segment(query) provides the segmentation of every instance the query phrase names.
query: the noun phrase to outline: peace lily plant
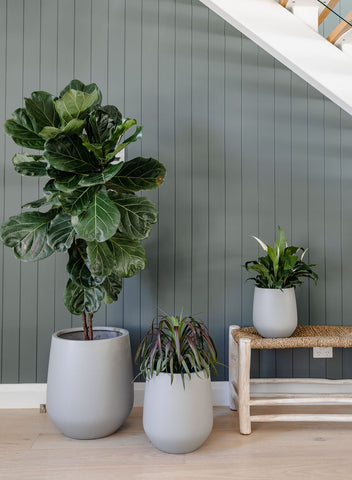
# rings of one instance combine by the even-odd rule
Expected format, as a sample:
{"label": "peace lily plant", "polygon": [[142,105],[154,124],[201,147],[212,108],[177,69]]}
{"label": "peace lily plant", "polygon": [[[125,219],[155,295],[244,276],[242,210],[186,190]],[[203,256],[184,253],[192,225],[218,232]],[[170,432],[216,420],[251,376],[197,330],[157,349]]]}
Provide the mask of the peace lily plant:
{"label": "peace lily plant", "polygon": [[256,277],[249,278],[249,280],[254,280],[257,287],[261,288],[278,289],[287,289],[302,284],[301,278],[306,277],[312,279],[317,284],[318,276],[313,270],[314,264],[306,264],[303,260],[307,250],[301,247],[287,246],[286,235],[282,229],[278,226],[279,235],[273,247],[264,243],[263,241],[256,237],[252,236],[267,254],[266,256],[259,257],[258,260],[247,261],[244,266],[247,271],[252,271],[256,273]]}
{"label": "peace lily plant", "polygon": [[312,268],[314,264],[306,264],[303,260],[307,251],[301,247],[287,246],[286,235],[279,226],[279,235],[273,247],[264,243],[258,237],[253,237],[267,254],[255,260],[246,262],[244,266],[247,271],[255,272],[256,276],[249,279],[255,281],[256,286],[254,290],[253,307],[253,324],[259,334],[263,337],[271,337],[275,338],[291,336],[298,324],[298,318],[295,291],[296,286],[302,284],[302,279],[306,277],[317,282],[318,276]]}
{"label": "peace lily plant", "polygon": [[[30,97],[25,99],[25,107],[16,109],[11,118],[5,122],[5,130],[18,146],[42,152],[40,154],[18,153],[12,159],[15,170],[22,175],[36,177],[49,177],[43,188],[43,196],[23,206],[33,209],[12,217],[1,226],[1,239],[6,246],[13,248],[15,256],[23,261],[39,261],[57,252],[68,252],[67,272],[69,277],[64,296],[64,304],[73,315],[82,315],[85,339],[93,339],[92,318],[103,302],[109,304],[117,299],[122,287],[122,278],[133,276],[145,267],[146,255],[140,241],[148,237],[152,224],[157,221],[157,209],[147,198],[136,195],[137,191],[155,189],[164,181],[165,167],[155,159],[138,157],[125,162],[120,159],[121,152],[131,143],[141,138],[142,126],[137,126],[135,119],[125,118],[114,105],[101,106],[102,94],[96,84],[84,85],[80,80],[72,80],[61,92],[58,97],[43,91],[33,92]],[[136,126],[133,134],[125,139],[125,134],[132,126]]]}

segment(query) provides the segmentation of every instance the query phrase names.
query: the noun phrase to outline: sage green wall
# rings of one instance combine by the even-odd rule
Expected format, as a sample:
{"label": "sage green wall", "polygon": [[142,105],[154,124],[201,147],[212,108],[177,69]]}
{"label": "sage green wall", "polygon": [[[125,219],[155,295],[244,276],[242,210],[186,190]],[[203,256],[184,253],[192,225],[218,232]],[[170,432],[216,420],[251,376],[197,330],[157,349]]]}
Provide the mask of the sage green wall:
{"label": "sage green wall", "polygon": [[[167,311],[199,314],[208,323],[222,362],[227,363],[227,333],[229,324],[251,325],[252,288],[240,266],[245,260],[255,258],[259,250],[249,235],[257,235],[268,242],[273,242],[278,224],[285,230],[291,243],[309,247],[309,260],[318,265],[320,280],[318,287],[307,284],[297,292],[300,323],[352,325],[351,258],[352,224],[352,121],[350,117],[195,0],[0,0],[0,114],[3,122],[22,102],[22,98],[37,88],[57,93],[73,76],[85,82],[96,81],[102,88],[105,101],[119,106],[126,115],[133,116],[145,126],[143,142],[129,149],[128,156],[154,156],[167,165],[167,182],[158,190],[147,195],[159,206],[160,220],[145,244],[149,266],[140,275],[126,281],[119,302],[101,310],[96,316],[96,324],[123,326],[130,330],[134,349],[157,311],[157,306]],[[65,275],[65,259],[62,254],[35,264],[21,264],[6,247],[1,253],[0,281],[1,301],[1,382],[45,382],[51,332],[80,324],[80,318],[69,316],[62,303]],[[352,376],[351,351],[336,351],[332,360],[313,360],[310,351],[256,353],[252,374],[266,376]],[[15,174],[10,159],[18,149],[9,138],[0,135],[1,166],[0,173],[1,220],[18,213],[22,204],[38,197],[41,182]],[[220,368],[219,380],[226,379],[226,369]],[[351,0],[342,4],[346,12],[352,8]]]}

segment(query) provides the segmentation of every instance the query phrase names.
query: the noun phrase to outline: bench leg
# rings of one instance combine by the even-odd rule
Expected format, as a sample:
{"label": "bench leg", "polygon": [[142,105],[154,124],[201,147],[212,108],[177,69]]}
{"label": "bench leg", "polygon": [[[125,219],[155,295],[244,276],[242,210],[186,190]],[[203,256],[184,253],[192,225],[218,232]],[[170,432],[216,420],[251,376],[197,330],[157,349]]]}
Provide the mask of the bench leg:
{"label": "bench leg", "polygon": [[233,339],[232,335],[232,331],[241,328],[235,325],[231,325],[229,328],[229,405],[231,410],[238,410],[238,364],[239,350],[238,343]]}
{"label": "bench leg", "polygon": [[239,415],[240,433],[243,434],[251,434],[250,406],[249,404],[250,398],[250,374],[251,352],[251,344],[250,339],[245,338],[241,338],[239,342],[239,367],[238,390]]}

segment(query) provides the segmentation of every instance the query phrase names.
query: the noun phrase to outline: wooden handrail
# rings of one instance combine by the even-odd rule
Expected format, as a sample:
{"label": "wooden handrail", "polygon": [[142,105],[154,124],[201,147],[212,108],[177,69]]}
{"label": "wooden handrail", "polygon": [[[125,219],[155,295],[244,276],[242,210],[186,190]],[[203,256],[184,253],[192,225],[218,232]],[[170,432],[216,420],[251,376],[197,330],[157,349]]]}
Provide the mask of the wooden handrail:
{"label": "wooden handrail", "polygon": [[319,16],[318,21],[318,25],[321,25],[323,22],[331,12],[330,8],[331,9],[332,9],[338,4],[339,0],[330,0],[326,7],[324,9]]}
{"label": "wooden handrail", "polygon": [[286,7],[288,2],[288,0],[279,0],[279,4],[283,6],[284,7]]}
{"label": "wooden handrail", "polygon": [[334,44],[335,44],[338,39],[345,33],[352,28],[352,26],[345,22],[352,22],[352,10],[345,18],[346,21],[342,20],[339,24],[331,33],[327,38],[327,40]]}

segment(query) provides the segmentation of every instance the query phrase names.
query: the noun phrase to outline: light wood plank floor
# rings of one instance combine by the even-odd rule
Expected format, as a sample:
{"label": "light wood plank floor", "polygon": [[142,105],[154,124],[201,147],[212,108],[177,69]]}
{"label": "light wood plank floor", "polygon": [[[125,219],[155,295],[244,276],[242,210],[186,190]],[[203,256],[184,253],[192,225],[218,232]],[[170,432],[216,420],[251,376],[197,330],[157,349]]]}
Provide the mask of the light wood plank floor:
{"label": "light wood plank floor", "polygon": [[[352,423],[263,423],[253,424],[253,434],[244,437],[238,433],[237,414],[224,407],[216,407],[214,411],[214,429],[207,441],[198,451],[185,455],[173,455],[162,453],[152,446],[142,430],[142,408],[135,408],[123,427],[115,435],[99,440],[82,441],[69,439],[61,435],[52,424],[47,415],[35,410],[0,410],[0,480],[7,480],[111,480],[134,480],[183,480],[198,479],[293,480],[347,480],[352,478]],[[344,406],[334,407],[333,411],[346,412],[351,410]],[[268,413],[268,408],[256,408],[255,413]],[[315,412],[332,407],[313,407]],[[275,412],[284,412],[284,408],[275,408]],[[311,411],[312,407],[303,407],[303,411]],[[298,411],[298,407],[291,407],[290,411]]]}

